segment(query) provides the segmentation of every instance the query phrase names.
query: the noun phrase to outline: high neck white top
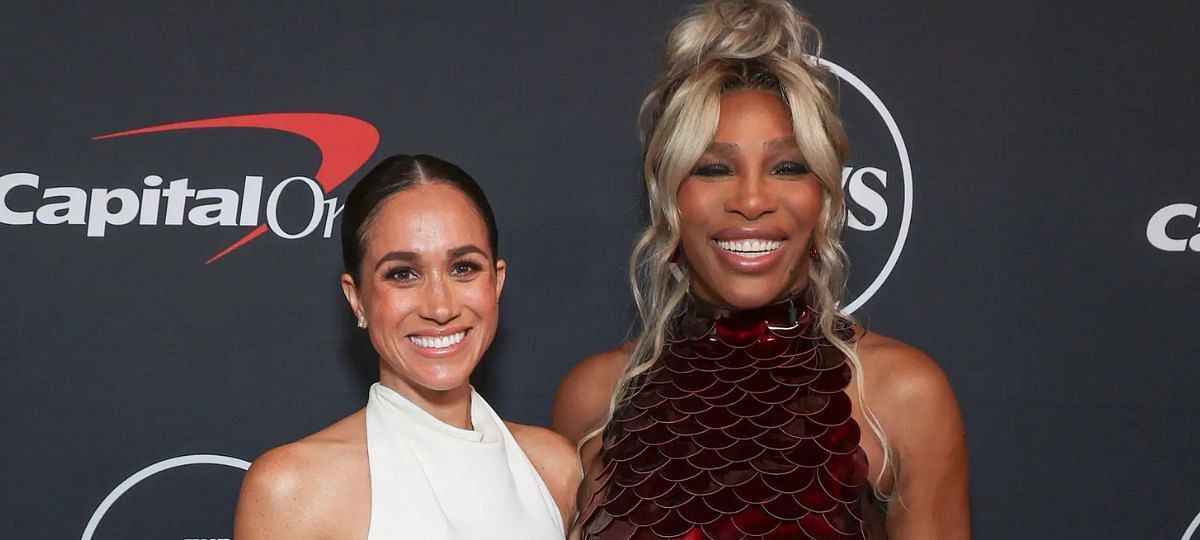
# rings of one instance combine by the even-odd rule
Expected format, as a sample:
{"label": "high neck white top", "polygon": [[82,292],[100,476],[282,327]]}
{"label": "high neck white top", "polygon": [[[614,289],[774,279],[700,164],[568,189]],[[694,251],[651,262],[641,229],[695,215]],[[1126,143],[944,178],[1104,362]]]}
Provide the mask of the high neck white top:
{"label": "high neck white top", "polygon": [[561,540],[565,534],[560,512],[544,483],[503,422],[483,398],[471,389],[471,431],[448,425],[391,389],[377,383],[371,387],[366,412],[367,442],[370,474],[371,510],[368,540],[464,540],[468,539]]}

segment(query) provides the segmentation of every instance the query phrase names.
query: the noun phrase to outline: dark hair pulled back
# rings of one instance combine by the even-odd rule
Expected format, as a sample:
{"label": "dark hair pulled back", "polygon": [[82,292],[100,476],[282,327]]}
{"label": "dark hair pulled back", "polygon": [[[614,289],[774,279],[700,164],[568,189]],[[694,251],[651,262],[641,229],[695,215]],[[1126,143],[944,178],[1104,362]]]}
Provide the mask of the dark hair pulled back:
{"label": "dark hair pulled back", "polygon": [[490,250],[493,260],[498,259],[498,232],[494,214],[482,189],[474,179],[458,166],[434,156],[421,154],[417,155],[396,155],[386,158],[365,174],[349,193],[342,213],[341,238],[344,269],[357,283],[360,278],[361,263],[365,252],[365,238],[379,207],[391,196],[421,184],[432,183],[442,183],[452,186],[467,195],[486,225]]}

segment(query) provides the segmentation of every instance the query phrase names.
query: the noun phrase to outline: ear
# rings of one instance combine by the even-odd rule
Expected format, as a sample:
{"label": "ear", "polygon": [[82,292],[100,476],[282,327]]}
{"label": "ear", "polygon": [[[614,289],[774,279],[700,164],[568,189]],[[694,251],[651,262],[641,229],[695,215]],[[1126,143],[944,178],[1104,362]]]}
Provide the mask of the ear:
{"label": "ear", "polygon": [[365,315],[361,303],[356,285],[352,276],[347,273],[343,273],[340,278],[340,282],[343,293],[352,310],[353,315],[356,319]]}
{"label": "ear", "polygon": [[496,296],[498,302],[505,282],[507,265],[505,260],[501,259],[495,263],[496,281]]}

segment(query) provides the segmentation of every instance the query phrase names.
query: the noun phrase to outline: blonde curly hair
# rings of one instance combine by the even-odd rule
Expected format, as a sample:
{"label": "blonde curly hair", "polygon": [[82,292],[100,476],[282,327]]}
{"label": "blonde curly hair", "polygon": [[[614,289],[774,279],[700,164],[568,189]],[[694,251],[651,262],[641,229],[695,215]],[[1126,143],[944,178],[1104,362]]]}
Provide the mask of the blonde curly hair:
{"label": "blonde curly hair", "polygon": [[[787,0],[715,0],[698,5],[671,30],[666,42],[664,73],[644,100],[638,117],[643,149],[643,175],[649,203],[649,223],[639,235],[630,260],[630,279],[640,319],[639,334],[614,392],[605,421],[584,437],[579,446],[603,432],[616,409],[637,391],[632,382],[656,364],[664,348],[666,328],[686,297],[691,283],[687,271],[672,271],[671,257],[680,243],[679,211],[675,194],[711,141],[717,128],[721,97],[731,91],[754,90],[775,93],[788,105],[795,138],[808,166],[822,185],[822,209],[813,234],[813,246],[819,258],[808,265],[807,301],[816,316],[816,325],[823,336],[846,356],[856,376],[860,408],[883,449],[883,462],[875,486],[892,467],[893,454],[878,420],[865,401],[861,362],[854,344],[834,331],[853,321],[838,311],[847,275],[847,257],[839,239],[847,216],[840,173],[849,156],[849,144],[836,110],[837,102],[830,89],[832,74],[818,63],[822,45],[819,31]],[[883,501],[888,497],[875,487],[875,495]]]}

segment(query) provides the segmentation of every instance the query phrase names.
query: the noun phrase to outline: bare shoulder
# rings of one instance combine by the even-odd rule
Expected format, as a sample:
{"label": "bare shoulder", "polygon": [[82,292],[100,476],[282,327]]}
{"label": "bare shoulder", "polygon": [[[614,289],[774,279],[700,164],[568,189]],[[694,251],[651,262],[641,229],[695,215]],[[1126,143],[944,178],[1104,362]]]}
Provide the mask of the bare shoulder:
{"label": "bare shoulder", "polygon": [[896,442],[902,443],[906,434],[927,436],[933,427],[961,426],[961,418],[956,398],[947,377],[935,361],[922,351],[898,340],[869,331],[860,337],[858,349],[863,366],[867,399],[873,403],[872,409],[890,432],[898,437]]}
{"label": "bare shoulder", "polygon": [[623,372],[632,350],[632,344],[628,342],[611,349],[593,355],[576,364],[565,376],[559,387],[552,413],[551,427],[574,444],[602,423],[607,414],[615,387]]}
{"label": "bare shoulder", "polygon": [[575,446],[563,436],[546,428],[515,423],[505,421],[506,425],[516,441],[532,463],[558,505],[563,516],[564,522],[568,524],[575,511],[574,505],[575,495],[581,477],[579,461]]}
{"label": "bare shoulder", "polygon": [[859,338],[858,351],[866,372],[868,391],[873,391],[873,399],[899,402],[898,404],[910,403],[915,400],[943,397],[950,391],[949,382],[936,362],[920,349],[896,339],[868,331]]}
{"label": "bare shoulder", "polygon": [[891,338],[868,332],[859,341],[859,351],[863,369],[866,397],[896,453],[895,494],[902,503],[900,512],[889,512],[886,522],[890,536],[907,538],[969,538],[968,465],[965,428],[955,395],[942,369],[926,354],[914,347]]}
{"label": "bare shoulder", "polygon": [[240,539],[271,538],[275,537],[310,538],[324,536],[323,532],[343,525],[337,519],[341,514],[343,504],[353,505],[369,493],[369,483],[363,411],[354,414],[315,434],[268,451],[254,461],[244,477],[235,516],[235,535]]}
{"label": "bare shoulder", "polygon": [[564,471],[577,469],[577,464],[575,456],[575,447],[563,436],[551,430],[541,427],[505,421],[506,425],[522,449],[539,469],[544,468],[549,471]]}

